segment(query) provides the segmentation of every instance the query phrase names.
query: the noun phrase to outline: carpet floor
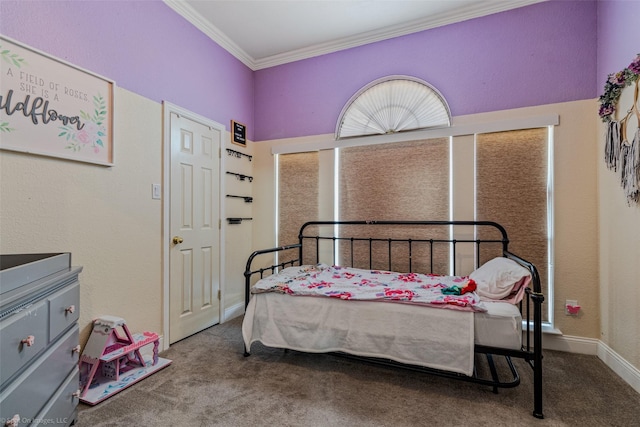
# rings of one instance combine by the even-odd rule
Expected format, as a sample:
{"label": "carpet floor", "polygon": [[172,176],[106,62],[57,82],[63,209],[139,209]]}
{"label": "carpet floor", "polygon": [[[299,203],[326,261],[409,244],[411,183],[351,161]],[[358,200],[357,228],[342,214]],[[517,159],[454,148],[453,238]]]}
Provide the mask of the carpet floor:
{"label": "carpet floor", "polygon": [[521,360],[514,360],[521,378],[519,387],[502,389],[495,395],[490,387],[397,368],[386,367],[333,355],[309,354],[268,348],[257,343],[252,346],[250,357],[244,358],[241,334],[241,317],[212,327],[174,344],[160,356],[173,360],[171,365],[95,406],[80,404],[78,423],[82,427],[133,426],[356,426],[553,426],[640,426],[640,395],[595,356],[549,351],[544,351],[544,420],[532,417],[533,404],[532,369]]}

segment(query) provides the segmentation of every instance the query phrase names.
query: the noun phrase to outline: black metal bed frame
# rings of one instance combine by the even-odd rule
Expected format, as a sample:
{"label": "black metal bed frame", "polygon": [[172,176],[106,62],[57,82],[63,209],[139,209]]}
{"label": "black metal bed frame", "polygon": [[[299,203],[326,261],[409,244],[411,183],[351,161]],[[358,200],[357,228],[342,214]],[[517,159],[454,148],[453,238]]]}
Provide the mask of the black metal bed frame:
{"label": "black metal bed frame", "polygon": [[[500,224],[489,221],[311,221],[302,225],[298,237],[299,243],[255,251],[248,258],[245,271],[245,306],[249,304],[252,276],[259,274],[261,279],[265,273],[273,274],[282,268],[301,264],[304,259],[304,242],[315,241],[315,261],[320,263],[320,241],[349,242],[351,256],[350,261],[353,268],[354,242],[368,242],[370,267],[372,260],[372,250],[374,243],[388,243],[389,270],[391,270],[392,244],[404,243],[408,244],[409,264],[409,272],[413,271],[413,247],[417,244],[427,244],[430,248],[429,272],[433,274],[433,244],[445,243],[451,245],[452,250],[453,274],[455,275],[456,246],[462,243],[475,245],[475,266],[480,266],[480,248],[483,243],[502,244],[502,256],[515,261],[530,271],[532,278],[530,286],[526,289],[525,296],[519,306],[524,320],[523,331],[525,335],[521,349],[517,350],[494,347],[475,345],[475,353],[486,355],[492,379],[478,377],[475,367],[473,376],[398,363],[390,360],[374,359],[342,354],[349,357],[403,368],[481,384],[493,387],[494,394],[498,392],[498,388],[509,388],[519,385],[520,377],[510,357],[521,358],[527,362],[533,370],[534,396],[534,404],[533,417],[543,418],[542,403],[542,305],[544,300],[539,275],[536,266],[508,250],[509,240],[505,229]],[[501,237],[496,239],[412,238],[347,237],[335,236],[305,235],[307,228],[315,226],[352,226],[439,226],[448,227],[461,226],[488,227],[497,230]],[[261,255],[298,250],[297,258],[261,268],[253,269],[252,264],[255,258]],[[504,357],[508,365],[512,378],[508,381],[500,381],[493,358],[495,355]],[[335,244],[333,244],[333,259],[335,264],[336,257]],[[250,354],[245,347],[245,357]]]}

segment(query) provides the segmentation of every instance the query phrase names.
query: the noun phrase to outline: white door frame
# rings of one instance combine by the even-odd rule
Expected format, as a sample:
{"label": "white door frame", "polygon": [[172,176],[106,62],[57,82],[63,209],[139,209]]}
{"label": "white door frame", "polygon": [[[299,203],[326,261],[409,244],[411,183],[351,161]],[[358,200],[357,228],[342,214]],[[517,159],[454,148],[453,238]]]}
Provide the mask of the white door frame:
{"label": "white door frame", "polygon": [[[226,128],[222,125],[205,117],[163,100],[163,139],[164,143],[163,154],[163,173],[162,198],[163,202],[162,225],[162,249],[163,317],[163,329],[162,350],[168,349],[170,341],[169,333],[170,311],[170,279],[169,273],[170,239],[170,201],[171,145],[171,124],[170,115],[173,113],[212,128],[219,130],[222,136],[219,149],[219,177],[220,187],[218,204],[219,208],[219,217],[222,222],[225,209],[224,204],[225,196],[224,181],[225,167],[224,162],[225,156],[220,155],[225,143]],[[218,247],[220,266],[219,272],[220,294],[220,323],[225,322],[224,304],[225,253],[224,249],[225,235],[225,227],[220,226]]]}

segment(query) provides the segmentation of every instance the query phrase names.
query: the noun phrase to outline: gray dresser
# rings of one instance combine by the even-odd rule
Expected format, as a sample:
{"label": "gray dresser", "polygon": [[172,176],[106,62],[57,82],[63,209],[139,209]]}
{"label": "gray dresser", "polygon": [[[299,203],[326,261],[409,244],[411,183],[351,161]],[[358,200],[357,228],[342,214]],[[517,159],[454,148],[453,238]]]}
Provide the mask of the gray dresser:
{"label": "gray dresser", "polygon": [[0,255],[0,426],[55,425],[72,425],[76,423],[79,398],[79,379],[78,362],[80,353],[78,320],[79,312],[79,285],[78,276],[83,267],[71,267],[71,253],[55,253],[51,254],[22,254]]}

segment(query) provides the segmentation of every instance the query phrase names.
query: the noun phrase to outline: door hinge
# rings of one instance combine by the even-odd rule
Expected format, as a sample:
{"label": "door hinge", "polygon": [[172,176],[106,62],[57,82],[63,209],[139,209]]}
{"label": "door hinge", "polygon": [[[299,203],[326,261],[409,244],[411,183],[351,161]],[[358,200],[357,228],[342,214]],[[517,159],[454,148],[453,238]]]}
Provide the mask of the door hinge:
{"label": "door hinge", "polygon": [[221,228],[221,221],[223,220],[219,219],[218,221],[218,225],[219,231]]}
{"label": "door hinge", "polygon": [[218,290],[217,295],[218,300],[221,300],[221,290]]}
{"label": "door hinge", "polygon": [[219,158],[222,158],[221,151],[222,153],[222,150],[220,146],[218,152],[219,150]]}

